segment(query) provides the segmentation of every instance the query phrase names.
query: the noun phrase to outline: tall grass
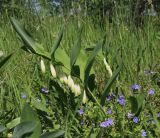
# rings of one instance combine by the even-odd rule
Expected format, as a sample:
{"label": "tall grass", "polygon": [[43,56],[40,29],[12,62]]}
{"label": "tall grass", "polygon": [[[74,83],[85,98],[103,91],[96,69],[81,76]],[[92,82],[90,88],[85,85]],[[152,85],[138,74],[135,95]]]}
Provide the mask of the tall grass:
{"label": "tall grass", "polygon": [[[160,111],[159,106],[159,87],[157,81],[159,77],[160,68],[159,64],[160,60],[159,33],[159,29],[156,25],[158,17],[147,19],[143,27],[137,29],[134,24],[128,25],[122,16],[117,14],[114,24],[106,24],[105,30],[95,26],[90,18],[85,18],[80,16],[76,17],[69,17],[66,19],[62,17],[52,17],[46,16],[40,18],[35,15],[26,12],[21,14],[17,19],[25,28],[36,42],[40,43],[46,51],[50,52],[56,41],[62,26],[64,26],[64,30],[62,39],[58,48],[63,48],[69,58],[71,50],[77,40],[79,27],[78,22],[83,28],[81,38],[81,48],[84,53],[80,54],[81,62],[87,63],[84,69],[83,64],[79,65],[81,69],[85,70],[86,83],[91,83],[91,86],[84,84],[82,79],[73,77],[75,82],[80,84],[82,90],[87,87],[86,91],[89,101],[85,105],[81,103],[84,93],[83,91],[80,97],[76,97],[68,92],[72,91],[58,80],[51,77],[49,66],[51,61],[44,59],[47,71],[45,75],[41,72],[40,63],[41,57],[25,51],[21,48],[24,44],[19,36],[13,28],[10,21],[10,17],[6,14],[1,17],[0,30],[0,50],[3,51],[5,57],[11,53],[13,53],[11,58],[0,71],[0,109],[0,124],[3,124],[7,129],[0,137],[6,137],[9,132],[13,133],[13,128],[21,122],[19,120],[14,122],[11,120],[19,118],[20,114],[22,118],[26,118],[20,113],[24,114],[26,110],[32,110],[28,105],[23,109],[26,102],[30,104],[36,110],[42,125],[43,132],[56,130],[62,128],[65,132],[64,137],[111,137],[140,137],[140,130],[145,129],[149,137],[154,137],[159,136],[159,123],[156,117],[156,113]],[[115,118],[114,127],[105,129],[99,127],[100,122],[109,117]],[[132,109],[142,122],[138,125],[126,118],[126,113],[131,111]],[[109,78],[102,58],[106,58],[107,62],[110,66],[116,78]],[[117,99],[120,94],[124,95],[127,103],[126,107],[118,105]],[[143,117],[144,112],[151,115],[155,123],[148,127],[146,122],[148,118]],[[98,51],[93,52],[95,45],[102,41],[105,35],[105,42],[103,48]],[[142,89],[137,93],[131,90],[132,84],[140,84]],[[111,93],[116,94],[113,105],[105,100]],[[77,115],[77,111],[80,107],[86,110],[84,115]],[[112,116],[104,114],[107,108],[112,108],[113,112]],[[52,60],[52,62],[56,67],[57,73],[60,77],[62,70],[57,67],[57,63]],[[42,87],[47,88],[50,92],[48,95],[40,92]],[[149,89],[155,89],[155,94],[152,98],[148,93]],[[90,71],[95,74],[95,80],[89,81]],[[155,73],[148,75],[144,74],[145,69]],[[66,56],[62,55],[61,60],[65,65]],[[122,70],[117,69],[122,62],[123,64]],[[8,127],[8,123],[12,123],[12,127]],[[94,83],[96,87],[91,91]],[[76,57],[71,64],[74,65]],[[27,98],[22,98],[25,94]],[[85,120],[83,125],[80,123]],[[75,54],[78,56],[78,50]],[[90,69],[93,65],[93,71]],[[49,103],[45,102],[49,99]],[[134,105],[137,104],[137,109]],[[116,21],[120,18],[119,22]]]}

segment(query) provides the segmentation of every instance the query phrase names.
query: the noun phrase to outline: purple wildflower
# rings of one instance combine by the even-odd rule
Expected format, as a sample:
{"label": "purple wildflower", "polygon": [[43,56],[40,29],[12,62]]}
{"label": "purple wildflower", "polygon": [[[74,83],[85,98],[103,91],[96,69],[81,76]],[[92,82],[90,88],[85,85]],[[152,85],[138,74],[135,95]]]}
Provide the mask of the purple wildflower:
{"label": "purple wildflower", "polygon": [[107,114],[112,114],[112,109],[110,107],[107,111]]}
{"label": "purple wildflower", "polygon": [[141,136],[144,137],[148,136],[147,135],[147,132],[144,130],[141,131]]}
{"label": "purple wildflower", "polygon": [[113,124],[113,120],[110,118],[109,117],[106,121],[102,122],[101,121],[100,127],[104,127],[103,128],[111,126]]}
{"label": "purple wildflower", "polygon": [[134,123],[138,123],[139,121],[138,117],[134,117],[133,120]]}
{"label": "purple wildflower", "polygon": [[49,93],[49,90],[47,88],[43,87],[40,89],[40,92],[45,94]]}
{"label": "purple wildflower", "polygon": [[80,124],[83,125],[84,125],[85,121],[83,120],[81,120]]}
{"label": "purple wildflower", "polygon": [[151,88],[148,92],[149,95],[154,95],[155,91],[152,89]]}
{"label": "purple wildflower", "polygon": [[117,98],[119,99],[117,100],[120,105],[124,106],[125,104],[125,100],[123,95],[121,95]]}
{"label": "purple wildflower", "polygon": [[27,99],[27,95],[25,93],[21,93],[21,98],[23,99]]}
{"label": "purple wildflower", "polygon": [[136,84],[135,84],[131,86],[132,90],[138,90],[142,87],[140,85]]}
{"label": "purple wildflower", "polygon": [[115,94],[112,93],[108,95],[107,100],[110,101],[115,97]]}
{"label": "purple wildflower", "polygon": [[84,114],[84,110],[81,108],[82,109],[78,110],[79,115],[83,115]]}

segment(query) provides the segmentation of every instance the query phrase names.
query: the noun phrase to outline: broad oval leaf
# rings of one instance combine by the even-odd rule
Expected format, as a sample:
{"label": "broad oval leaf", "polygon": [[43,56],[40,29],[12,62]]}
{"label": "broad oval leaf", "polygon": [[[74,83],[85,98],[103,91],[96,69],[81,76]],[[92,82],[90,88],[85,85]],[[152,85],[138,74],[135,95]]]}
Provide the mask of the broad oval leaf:
{"label": "broad oval leaf", "polygon": [[30,121],[36,124],[37,124],[34,130],[33,131],[32,136],[31,134],[30,138],[38,138],[40,136],[41,132],[41,124],[39,119],[37,115],[33,110],[28,104],[26,104],[23,109],[21,116],[21,121],[20,119],[21,123],[23,122]]}
{"label": "broad oval leaf", "polygon": [[20,118],[19,117],[15,119],[8,123],[6,124],[8,125],[6,125],[8,129],[12,129],[13,128],[20,123]]}
{"label": "broad oval leaf", "polygon": [[40,138],[55,138],[62,137],[64,135],[65,131],[63,130],[56,130],[58,131],[49,132],[41,135]]}
{"label": "broad oval leaf", "polygon": [[132,96],[129,98],[131,105],[131,112],[134,114],[136,114],[138,110],[138,103],[136,98]]}
{"label": "broad oval leaf", "polygon": [[30,136],[32,132],[33,132],[37,125],[36,123],[28,121],[24,122],[23,122],[16,126],[13,133],[13,137],[11,138],[22,138],[25,136],[23,135],[30,134]]}

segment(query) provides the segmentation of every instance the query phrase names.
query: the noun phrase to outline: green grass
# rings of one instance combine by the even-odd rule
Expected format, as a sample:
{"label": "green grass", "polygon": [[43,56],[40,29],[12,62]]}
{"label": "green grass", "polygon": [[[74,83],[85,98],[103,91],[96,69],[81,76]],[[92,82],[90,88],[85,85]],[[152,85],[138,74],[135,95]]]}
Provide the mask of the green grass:
{"label": "green grass", "polygon": [[[132,25],[128,25],[124,22],[120,22],[120,24],[111,24],[109,28],[107,23],[105,29],[103,30],[95,26],[89,18],[85,19],[79,17],[75,18],[70,17],[67,20],[61,17],[45,17],[40,22],[37,16],[24,13],[22,17],[17,19],[20,23],[24,25],[26,29],[35,41],[41,44],[47,52],[51,52],[50,50],[53,46],[58,36],[60,29],[64,24],[64,35],[59,47],[63,48],[69,57],[72,46],[73,47],[78,35],[78,26],[77,22],[84,26],[81,38],[81,49],[92,48],[106,35],[106,41],[104,46],[107,51],[101,49],[93,64],[93,71],[95,74],[96,85],[95,89],[91,92],[86,89],[89,100],[84,106],[81,101],[83,97],[83,90],[81,96],[75,97],[69,88],[60,82],[59,78],[53,79],[50,73],[49,64],[50,60],[44,59],[46,66],[46,74],[41,73],[40,62],[41,57],[25,51],[20,48],[24,45],[20,38],[14,29],[10,22],[9,17],[5,16],[1,17],[3,19],[0,24],[0,50],[4,52],[4,57],[12,53],[14,54],[2,70],[0,70],[0,109],[0,124],[5,126],[14,119],[20,116],[25,103],[28,102],[37,113],[41,122],[43,131],[54,131],[58,129],[63,129],[65,132],[64,137],[94,137],[98,134],[98,137],[106,137],[109,135],[113,137],[140,137],[142,129],[145,129],[150,137],[159,137],[159,123],[154,115],[153,116],[156,125],[152,124],[148,127],[146,121],[147,123],[148,118],[144,118],[144,112],[147,114],[155,114],[160,111],[159,106],[159,93],[160,91],[156,81],[159,77],[160,71],[160,54],[159,39],[158,39],[160,28],[155,24],[159,21],[157,16],[154,20],[148,19],[142,28],[137,28]],[[118,66],[123,61],[123,67],[118,76],[112,85],[110,91],[114,92],[116,97],[112,103],[106,102],[102,108],[100,100],[106,84],[109,80],[103,61],[104,56],[101,52],[105,53],[107,61],[111,67],[112,71],[115,72]],[[131,108],[129,97],[132,97],[136,98],[138,106],[142,107],[140,111],[139,119],[141,120],[139,124],[132,123],[134,122],[126,118],[127,112],[131,112]],[[113,118],[115,121],[113,126],[106,129],[101,129],[98,124],[109,117]],[[116,99],[122,92],[125,96],[126,102],[126,106],[121,106],[118,104]],[[137,84],[141,85],[141,90],[135,95],[130,88],[132,84]],[[80,84],[81,90],[84,89],[83,79],[79,78],[73,77],[75,82]],[[52,61],[56,68],[58,78],[64,70],[60,68],[54,61]],[[46,87],[51,92],[48,94],[39,93],[42,86]],[[105,115],[102,113],[110,107],[113,111],[113,115]],[[2,134],[0,134],[1,137],[5,137],[9,132],[13,133],[13,128],[9,128]],[[85,112],[84,116],[77,115],[77,110],[80,108],[84,108]],[[157,73],[153,75],[145,75],[143,71],[147,69]],[[145,96],[145,103],[140,103],[138,98],[141,94]],[[148,90],[152,88],[155,90],[154,96],[148,95]],[[21,99],[21,93],[25,93],[27,95],[27,99]],[[92,52],[88,52],[84,50],[86,58],[90,56]],[[88,61],[82,57],[79,57],[80,61],[85,63]],[[81,119],[85,120],[85,125],[80,125]],[[49,99],[50,103],[48,106],[45,99]],[[66,62],[62,54],[62,63]],[[41,103],[37,101],[37,97],[41,99]],[[79,65],[84,69],[83,63]]]}

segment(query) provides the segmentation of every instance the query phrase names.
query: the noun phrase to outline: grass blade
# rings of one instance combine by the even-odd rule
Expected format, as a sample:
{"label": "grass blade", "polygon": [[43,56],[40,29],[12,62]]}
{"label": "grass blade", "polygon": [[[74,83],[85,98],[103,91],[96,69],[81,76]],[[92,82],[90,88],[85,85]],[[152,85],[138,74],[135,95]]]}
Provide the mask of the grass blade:
{"label": "grass blade", "polygon": [[96,56],[98,53],[102,45],[102,43],[100,42],[98,43],[97,44],[97,45],[94,49],[94,50],[90,56],[87,62],[85,69],[84,78],[84,83],[86,87],[88,84],[89,75],[93,64]]}
{"label": "grass blade", "polygon": [[110,78],[105,87],[103,93],[101,97],[101,105],[103,106],[105,103],[106,98],[113,83],[116,79],[120,72],[122,68],[123,64],[121,63],[119,67],[117,68],[113,74],[114,75]]}
{"label": "grass blade", "polygon": [[74,45],[71,50],[70,63],[71,69],[73,67],[77,59],[80,52],[81,46],[81,36],[83,28],[81,27],[79,31],[78,37]]}
{"label": "grass blade", "polygon": [[51,57],[53,58],[56,50],[59,46],[63,36],[64,28],[63,26],[61,30],[62,31],[60,31],[57,39],[51,51]]}

